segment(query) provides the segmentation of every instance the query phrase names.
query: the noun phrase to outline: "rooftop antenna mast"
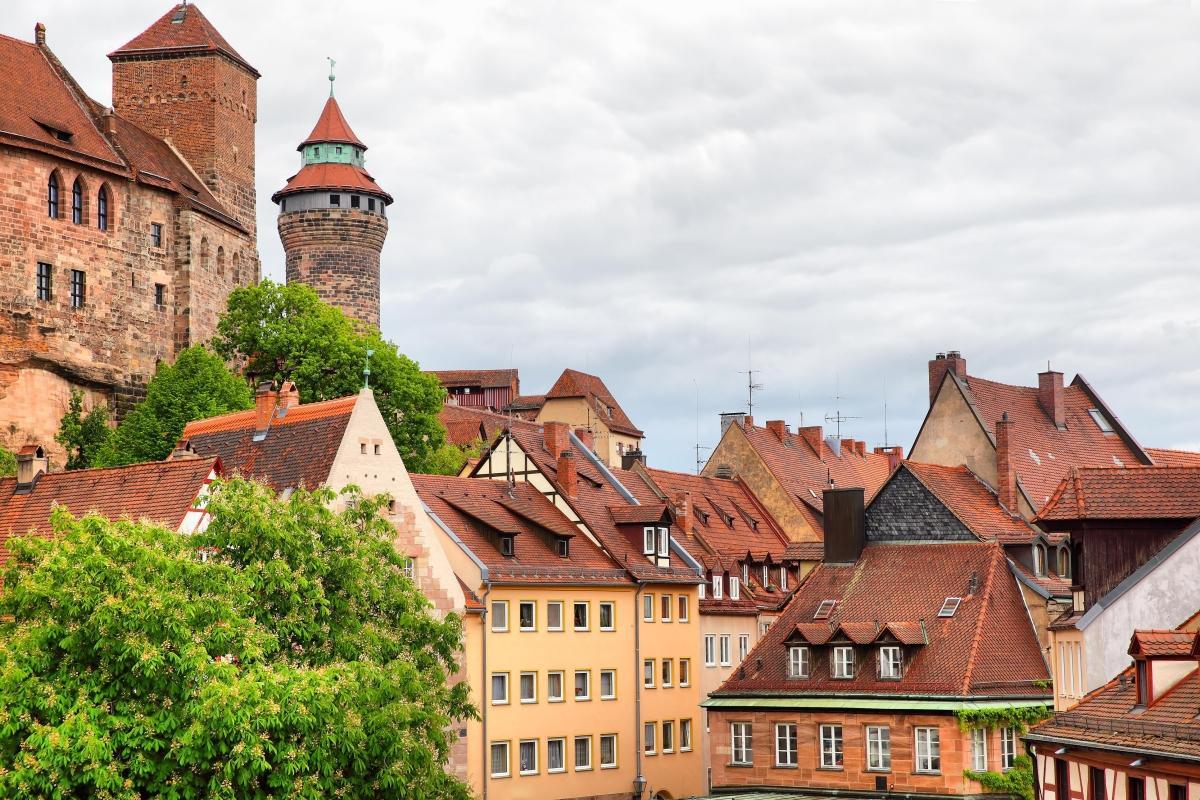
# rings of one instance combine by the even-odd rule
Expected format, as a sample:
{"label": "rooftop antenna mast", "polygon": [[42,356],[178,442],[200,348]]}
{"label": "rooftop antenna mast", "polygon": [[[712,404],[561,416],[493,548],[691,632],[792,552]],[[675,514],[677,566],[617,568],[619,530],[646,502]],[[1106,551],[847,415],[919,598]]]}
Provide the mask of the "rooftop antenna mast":
{"label": "rooftop antenna mast", "polygon": [[836,381],[835,395],[833,399],[835,400],[835,410],[833,414],[824,416],[825,421],[835,423],[836,427],[836,437],[841,440],[840,426],[842,422],[862,418],[858,416],[846,416],[841,414],[840,409],[840,401],[845,398],[840,395],[840,377]]}
{"label": "rooftop antenna mast", "polygon": [[700,442],[700,393],[697,380],[693,377],[693,382],[695,386],[696,398],[695,439],[695,464],[697,476],[701,473],[702,464],[701,451],[712,449],[706,446],[702,446]]}
{"label": "rooftop antenna mast", "polygon": [[760,383],[756,383],[753,376],[762,370],[752,370],[751,349],[750,340],[748,337],[747,360],[747,365],[748,369],[745,371],[740,371],[740,374],[747,374],[748,406],[748,416],[753,416],[753,398],[755,390],[762,390],[765,386]]}
{"label": "rooftop antenna mast", "polygon": [[886,377],[883,378],[883,426],[884,440],[883,445],[885,448],[890,446],[887,418],[888,411],[887,386]]}

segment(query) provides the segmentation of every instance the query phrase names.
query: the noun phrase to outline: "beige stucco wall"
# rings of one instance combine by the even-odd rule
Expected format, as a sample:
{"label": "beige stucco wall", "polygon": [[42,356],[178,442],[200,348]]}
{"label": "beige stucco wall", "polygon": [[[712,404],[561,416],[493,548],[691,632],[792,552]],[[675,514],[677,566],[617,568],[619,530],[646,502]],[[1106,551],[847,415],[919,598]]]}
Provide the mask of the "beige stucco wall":
{"label": "beige stucco wall", "polygon": [[944,381],[908,456],[912,461],[950,466],[966,465],[994,487],[997,479],[995,448],[960,391],[951,381]]}
{"label": "beige stucco wall", "polygon": [[598,417],[584,398],[552,398],[546,400],[539,413],[536,421],[540,424],[547,422],[561,422],[570,425],[572,429],[581,428],[592,430],[594,437],[594,452],[612,468],[621,468],[621,455],[618,449],[618,444],[626,450],[635,449],[640,446],[640,439],[611,431],[602,417]]}
{"label": "beige stucco wall", "polygon": [[[699,646],[695,659],[696,669],[699,679],[701,700],[705,699],[723,683],[740,665],[738,642],[740,635],[749,635],[750,651],[757,645],[761,621],[755,616],[740,616],[701,614]],[[704,791],[708,792],[708,777],[711,766],[710,757],[708,710],[702,710],[700,726],[703,733],[702,766],[705,780]],[[716,650],[718,665],[706,666],[704,658],[704,640],[707,635],[717,636]],[[731,666],[719,665],[719,639],[721,635],[730,635]]]}

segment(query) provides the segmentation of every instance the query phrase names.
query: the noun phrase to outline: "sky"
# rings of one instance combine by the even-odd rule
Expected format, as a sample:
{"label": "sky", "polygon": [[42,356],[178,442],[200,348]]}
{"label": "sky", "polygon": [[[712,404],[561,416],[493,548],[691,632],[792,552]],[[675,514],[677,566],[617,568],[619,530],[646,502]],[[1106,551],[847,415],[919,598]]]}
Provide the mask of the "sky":
{"label": "sky", "polygon": [[[550,0],[329,3],[203,0],[199,8],[259,72],[257,142],[259,245],[264,277],[284,278],[271,195],[299,168],[297,145],[311,129],[329,91],[327,56],[335,58],[337,101],[367,150],[367,168],[394,199],[382,262],[382,332],[426,369],[518,367],[523,393],[543,393],[566,366],[601,375],[639,428],[651,466],[692,470],[697,442],[710,448],[719,439],[718,412],[746,410],[746,369],[755,369],[754,417],[817,425],[840,410],[843,436],[910,447],[928,405],[926,362],[940,351],[959,349],[973,375],[1031,386],[1045,366],[1086,377],[1143,445],[1200,449],[1200,310],[1200,18],[1187,1],[1099,2],[900,0],[822,2]],[[146,0],[5,0],[0,33],[31,40],[35,21],[47,23],[49,45],[94,99],[111,102],[110,52],[138,34],[171,6]]]}

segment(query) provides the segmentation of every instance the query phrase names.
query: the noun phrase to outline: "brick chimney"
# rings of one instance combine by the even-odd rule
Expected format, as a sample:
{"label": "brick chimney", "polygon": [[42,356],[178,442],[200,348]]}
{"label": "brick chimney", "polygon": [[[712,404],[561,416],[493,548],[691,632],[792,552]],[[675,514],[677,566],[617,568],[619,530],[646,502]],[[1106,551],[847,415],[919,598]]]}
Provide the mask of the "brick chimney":
{"label": "brick chimney", "polygon": [[279,391],[277,404],[280,409],[285,410],[300,405],[300,397],[297,386],[291,381],[286,381],[282,385]]}
{"label": "brick chimney", "polygon": [[115,119],[115,113],[111,107],[105,109],[102,115],[102,124],[104,133],[111,138],[116,135],[117,131]]}
{"label": "brick chimney", "polygon": [[49,461],[43,446],[30,444],[23,446],[16,455],[17,466],[16,481],[16,492],[31,491],[39,476],[49,471]]}
{"label": "brick chimney", "polygon": [[1007,412],[1004,412],[1001,419],[997,422],[995,434],[996,442],[996,455],[997,489],[999,501],[1009,513],[1015,516],[1017,512],[1016,483],[1016,476],[1012,465],[1011,434],[1012,423]]}
{"label": "brick chimney", "polygon": [[693,514],[692,503],[690,492],[677,492],[672,499],[672,508],[675,518],[676,524],[686,533],[690,535],[692,528],[692,518]]}
{"label": "brick chimney", "polygon": [[854,452],[860,457],[865,457],[866,451],[866,442],[863,440],[854,440]]}
{"label": "brick chimney", "polygon": [[577,496],[578,476],[575,465],[574,454],[571,450],[566,449],[557,456],[557,476],[560,491],[567,497],[573,499]]}
{"label": "brick chimney", "polygon": [[1057,427],[1061,429],[1065,427],[1065,409],[1063,379],[1063,373],[1051,370],[1039,373],[1038,396],[1039,403]]}
{"label": "brick chimney", "polygon": [[899,445],[895,445],[887,447],[877,447],[873,449],[875,454],[887,455],[889,471],[895,470],[903,459],[903,447]]}
{"label": "brick chimney", "polygon": [[852,563],[858,560],[866,541],[864,502],[864,488],[830,488],[823,491],[824,553],[824,560],[829,563]]}
{"label": "brick chimney", "polygon": [[46,42],[46,27],[44,23],[39,22],[35,24],[35,44],[39,46],[45,46]]}
{"label": "brick chimney", "polygon": [[786,440],[788,432],[786,422],[782,420],[770,420],[766,422],[766,429],[777,437],[781,442]]}
{"label": "brick chimney", "polygon": [[595,450],[594,439],[594,432],[585,428],[576,428],[574,432],[575,435],[587,450],[594,452]]}
{"label": "brick chimney", "polygon": [[274,381],[265,381],[258,384],[255,397],[255,433],[263,433],[269,428],[280,394],[275,390]]}
{"label": "brick chimney", "polygon": [[966,361],[958,351],[949,351],[945,353],[938,353],[933,360],[928,362],[929,389],[930,404],[932,404],[947,372],[951,372],[961,379],[966,379]]}
{"label": "brick chimney", "polygon": [[754,418],[750,415],[745,415],[742,420],[743,429],[748,430],[754,427]]}
{"label": "brick chimney", "polygon": [[819,457],[822,453],[822,449],[821,445],[823,437],[823,430],[822,426],[804,426],[797,429],[797,435],[807,443]]}
{"label": "brick chimney", "polygon": [[543,427],[544,446],[553,458],[558,459],[562,453],[569,448],[569,435],[570,426],[562,422],[546,422]]}

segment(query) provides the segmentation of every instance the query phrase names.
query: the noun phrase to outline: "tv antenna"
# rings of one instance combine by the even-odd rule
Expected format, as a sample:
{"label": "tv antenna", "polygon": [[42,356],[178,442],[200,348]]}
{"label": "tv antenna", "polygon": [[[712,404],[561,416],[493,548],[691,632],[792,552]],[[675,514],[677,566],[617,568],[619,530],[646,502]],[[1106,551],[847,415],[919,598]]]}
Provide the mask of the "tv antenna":
{"label": "tv antenna", "polygon": [[748,338],[747,353],[747,370],[743,371],[739,371],[739,374],[747,374],[748,406],[748,415],[753,417],[753,400],[754,392],[764,388],[764,384],[755,382],[754,376],[762,371],[752,369],[750,340]]}
{"label": "tv antenna", "polygon": [[890,443],[888,435],[888,425],[887,420],[888,410],[887,387],[886,377],[884,377],[883,382],[883,432],[884,436],[883,447],[890,447]]}
{"label": "tv antenna", "polygon": [[693,377],[693,382],[695,387],[696,399],[695,434],[695,462],[696,474],[700,475],[702,464],[701,450],[711,450],[711,447],[702,446],[700,442],[700,393],[697,380]]}
{"label": "tv antenna", "polygon": [[839,388],[835,389],[835,410],[833,414],[824,416],[825,421],[835,423],[836,427],[836,437],[841,440],[840,426],[842,422],[862,418],[858,416],[850,416],[842,415],[840,411],[840,400],[847,399],[840,395],[840,379],[838,383]]}

